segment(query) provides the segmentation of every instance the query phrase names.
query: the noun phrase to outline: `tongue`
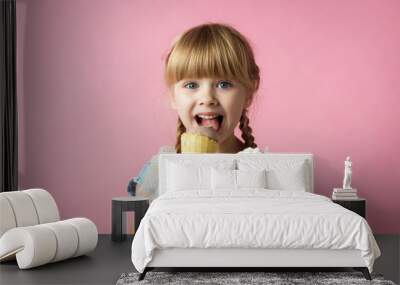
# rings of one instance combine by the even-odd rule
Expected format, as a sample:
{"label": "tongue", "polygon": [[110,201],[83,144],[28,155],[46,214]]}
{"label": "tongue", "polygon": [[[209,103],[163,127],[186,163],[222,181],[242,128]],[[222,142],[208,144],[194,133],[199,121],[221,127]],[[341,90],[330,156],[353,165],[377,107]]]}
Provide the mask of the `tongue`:
{"label": "tongue", "polygon": [[201,122],[201,126],[205,126],[213,128],[216,131],[218,131],[219,127],[219,121],[216,119],[202,119]]}

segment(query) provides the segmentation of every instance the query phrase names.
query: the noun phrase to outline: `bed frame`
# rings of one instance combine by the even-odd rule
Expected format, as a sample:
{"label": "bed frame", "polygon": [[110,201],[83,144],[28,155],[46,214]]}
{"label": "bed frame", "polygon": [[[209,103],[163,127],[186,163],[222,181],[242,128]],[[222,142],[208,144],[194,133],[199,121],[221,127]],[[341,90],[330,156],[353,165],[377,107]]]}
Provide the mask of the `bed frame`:
{"label": "bed frame", "polygon": [[[228,268],[234,271],[247,271],[255,268],[259,269],[284,268],[288,270],[291,268],[338,268],[349,267],[362,272],[367,281],[372,279],[364,260],[362,259],[360,250],[341,250],[319,249],[268,249],[240,248],[209,248],[205,249],[195,248],[169,248],[167,249],[156,249],[153,258],[144,270],[139,276],[139,280],[143,280],[147,272],[151,270],[165,268],[179,268],[192,269],[196,268],[211,269]],[[167,160],[197,159],[202,160],[236,159],[239,157],[250,158],[285,159],[304,160],[308,166],[306,173],[308,183],[306,190],[308,192],[314,192],[314,178],[313,174],[314,164],[312,154],[296,153],[266,153],[262,154],[159,154],[159,193],[162,194],[166,190],[161,186],[165,185],[166,175],[166,167]]]}
{"label": "bed frame", "polygon": [[283,268],[288,271],[292,268],[329,268],[348,267],[361,272],[368,281],[372,279],[359,250],[337,250],[303,249],[239,249],[235,248],[223,249],[195,249],[189,248],[185,249],[177,248],[156,250],[152,260],[145,269],[139,276],[139,280],[143,280],[147,272],[157,268],[188,268],[192,269],[205,268],[208,270],[214,268],[231,268],[235,271],[245,271],[256,268],[260,269]]}

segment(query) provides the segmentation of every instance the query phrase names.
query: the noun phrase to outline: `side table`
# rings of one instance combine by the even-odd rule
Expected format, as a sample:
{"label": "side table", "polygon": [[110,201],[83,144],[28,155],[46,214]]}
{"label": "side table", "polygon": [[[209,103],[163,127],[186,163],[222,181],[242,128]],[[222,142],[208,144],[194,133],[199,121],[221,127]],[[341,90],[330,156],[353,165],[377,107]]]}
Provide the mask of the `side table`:
{"label": "side table", "polygon": [[366,199],[362,198],[356,198],[358,199],[350,200],[344,200],[332,199],[333,202],[338,204],[345,208],[354,212],[358,214],[364,218],[366,218]]}
{"label": "side table", "polygon": [[124,213],[130,211],[134,211],[135,215],[135,233],[138,228],[140,223],[140,222],[144,216],[149,206],[149,198],[142,197],[136,196],[125,196],[121,197],[116,197],[112,198],[112,233],[111,237],[112,241],[122,241],[126,239],[126,234],[123,234],[123,230],[126,226],[126,221]]}

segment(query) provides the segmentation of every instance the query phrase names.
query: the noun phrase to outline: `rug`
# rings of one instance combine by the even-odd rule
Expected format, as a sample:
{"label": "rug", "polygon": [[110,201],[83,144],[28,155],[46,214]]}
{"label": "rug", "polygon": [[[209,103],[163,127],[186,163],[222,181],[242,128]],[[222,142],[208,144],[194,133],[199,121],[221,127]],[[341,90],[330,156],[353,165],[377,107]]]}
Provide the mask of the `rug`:
{"label": "rug", "polygon": [[366,280],[361,272],[163,272],[150,271],[146,275],[144,280],[138,281],[139,273],[123,273],[116,283],[118,285],[155,284],[159,285],[170,284],[174,285],[195,284],[211,284],[215,285],[220,284],[224,285],[243,284],[291,285],[306,284],[329,284],[327,285],[365,284],[396,285],[394,282],[384,279],[381,274],[371,274],[372,281]]}

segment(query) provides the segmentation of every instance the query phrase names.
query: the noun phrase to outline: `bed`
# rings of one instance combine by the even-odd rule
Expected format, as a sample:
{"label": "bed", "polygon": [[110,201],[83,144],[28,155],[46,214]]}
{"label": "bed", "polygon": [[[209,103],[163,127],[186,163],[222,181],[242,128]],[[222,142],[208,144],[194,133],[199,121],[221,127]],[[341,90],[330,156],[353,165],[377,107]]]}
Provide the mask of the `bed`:
{"label": "bed", "polygon": [[314,193],[314,163],[312,154],[292,153],[243,153],[241,154],[159,154],[159,178],[158,197],[152,202],[133,239],[131,255],[133,264],[140,274],[139,280],[143,279],[148,271],[155,268],[190,267],[225,267],[236,268],[242,271],[246,268],[295,267],[350,267],[362,271],[366,279],[371,280],[370,273],[373,269],[373,263],[381,254],[366,219],[334,203],[328,198]]}

